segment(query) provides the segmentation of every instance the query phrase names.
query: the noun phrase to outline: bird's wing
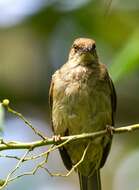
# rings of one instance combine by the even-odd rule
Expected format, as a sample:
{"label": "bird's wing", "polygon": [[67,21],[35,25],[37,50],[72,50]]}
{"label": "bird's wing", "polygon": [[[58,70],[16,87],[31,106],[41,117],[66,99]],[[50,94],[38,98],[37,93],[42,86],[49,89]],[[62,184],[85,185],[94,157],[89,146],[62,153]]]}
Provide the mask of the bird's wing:
{"label": "bird's wing", "polygon": [[[68,171],[69,170],[72,168],[72,163],[70,157],[67,152],[66,148],[63,146],[60,148],[59,147],[59,151],[62,158],[64,164]],[[54,129],[52,117],[53,117],[52,114],[53,100],[53,94],[54,84],[54,80],[52,79],[49,92],[49,105],[51,109],[51,122],[53,133],[54,131]],[[62,135],[67,136],[68,136],[68,131],[65,131],[66,132]]]}
{"label": "bird's wing", "polygon": [[53,78],[50,85],[49,94],[49,105],[51,112],[50,110],[51,114],[51,117],[50,115],[51,119],[51,124],[53,132],[54,132],[54,129],[52,119],[52,114],[53,100],[53,89],[54,85]]}
{"label": "bird's wing", "polygon": [[113,83],[110,77],[109,78],[110,82],[111,94],[111,98],[112,112],[112,124],[114,127],[114,120],[116,111],[117,103],[117,98],[115,88]]}
{"label": "bird's wing", "polygon": [[[112,114],[112,126],[114,126],[114,121],[115,117],[116,109],[117,100],[116,93],[113,82],[112,81],[110,77],[109,76],[108,74],[108,78],[111,91],[111,100]],[[101,168],[103,167],[105,163],[111,147],[112,139],[112,135],[111,138],[108,144],[104,147],[102,160],[101,161],[100,168]]]}

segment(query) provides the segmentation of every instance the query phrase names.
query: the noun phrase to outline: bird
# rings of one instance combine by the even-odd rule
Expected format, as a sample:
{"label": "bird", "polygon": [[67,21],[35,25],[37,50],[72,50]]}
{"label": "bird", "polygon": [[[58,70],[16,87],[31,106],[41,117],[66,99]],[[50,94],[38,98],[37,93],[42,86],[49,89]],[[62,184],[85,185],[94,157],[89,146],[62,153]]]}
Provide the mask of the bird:
{"label": "bird", "polygon": [[[116,92],[112,81],[109,74],[106,66],[100,62],[99,57],[97,53],[95,40],[88,38],[76,38],[73,43],[70,50],[67,62],[58,69],[52,76],[52,78],[49,93],[49,99],[51,110],[51,114],[52,128],[55,135],[65,136],[76,135],[86,133],[91,133],[106,129],[107,126],[114,126],[116,107]],[[102,188],[100,176],[100,169],[104,166],[111,147],[112,139],[112,134],[110,135],[106,135],[90,140],[89,139],[77,140],[70,142],[59,148],[60,155],[67,170],[71,170],[77,163],[79,163],[83,156],[84,155],[84,157],[81,163],[75,169],[79,176],[80,190],[101,190]],[[86,151],[85,156],[84,154],[85,150]]]}

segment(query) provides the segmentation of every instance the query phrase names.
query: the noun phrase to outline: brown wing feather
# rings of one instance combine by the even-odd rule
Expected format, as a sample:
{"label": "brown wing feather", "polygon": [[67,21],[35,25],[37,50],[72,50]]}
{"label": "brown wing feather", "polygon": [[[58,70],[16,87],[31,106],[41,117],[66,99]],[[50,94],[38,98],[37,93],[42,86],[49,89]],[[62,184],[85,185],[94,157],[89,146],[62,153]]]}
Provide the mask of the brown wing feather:
{"label": "brown wing feather", "polygon": [[[112,126],[114,126],[114,122],[116,110],[116,106],[117,102],[116,92],[112,81],[110,77],[108,75],[109,79],[109,82],[111,90],[111,99],[112,113]],[[112,137],[110,141],[108,144],[107,144],[103,151],[103,156],[101,161],[100,168],[104,166],[105,163],[111,147],[112,139]]]}
{"label": "brown wing feather", "polygon": [[52,114],[53,100],[53,90],[54,84],[52,79],[50,86],[49,93],[49,105],[51,112],[50,110],[51,114],[50,112],[51,116],[50,114],[51,120],[51,124],[53,132],[54,132],[53,122],[52,118]]}
{"label": "brown wing feather", "polygon": [[110,77],[109,76],[110,81],[111,93],[111,97],[112,111],[112,117],[113,121],[112,125],[114,126],[114,120],[116,111],[117,103],[117,98],[115,88],[113,83]]}
{"label": "brown wing feather", "polygon": [[[70,158],[64,146],[60,148],[59,147],[59,151],[64,164],[68,171],[69,170],[72,168],[72,163]],[[52,112],[53,102],[53,95],[54,83],[53,79],[52,79],[49,92],[49,104],[51,111]],[[54,129],[52,117],[52,113],[51,112],[51,122],[53,133],[54,131]],[[64,136],[68,136],[67,131],[66,131],[64,135]]]}
{"label": "brown wing feather", "polygon": [[53,99],[53,91],[54,83],[52,79],[50,86],[49,93],[49,105],[52,111]]}

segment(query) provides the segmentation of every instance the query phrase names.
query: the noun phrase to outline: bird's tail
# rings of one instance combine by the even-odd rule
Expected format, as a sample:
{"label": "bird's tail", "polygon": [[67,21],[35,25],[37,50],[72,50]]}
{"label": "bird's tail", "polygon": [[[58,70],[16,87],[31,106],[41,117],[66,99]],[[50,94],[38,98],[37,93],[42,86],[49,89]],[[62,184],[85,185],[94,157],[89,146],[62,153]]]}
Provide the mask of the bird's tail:
{"label": "bird's tail", "polygon": [[100,174],[100,170],[96,170],[93,174],[93,175],[89,177],[83,176],[80,172],[79,174],[80,188],[80,190],[101,190],[101,185]]}

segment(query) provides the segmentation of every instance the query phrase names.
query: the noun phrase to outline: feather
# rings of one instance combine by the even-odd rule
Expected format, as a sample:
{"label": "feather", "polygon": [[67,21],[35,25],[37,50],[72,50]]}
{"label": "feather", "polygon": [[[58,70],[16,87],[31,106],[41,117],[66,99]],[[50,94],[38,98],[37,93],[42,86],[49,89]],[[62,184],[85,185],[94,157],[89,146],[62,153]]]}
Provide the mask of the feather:
{"label": "feather", "polygon": [[78,173],[79,177],[80,185],[80,190],[101,190],[101,186],[100,175],[100,171],[98,170],[94,170],[96,171],[92,174],[94,175],[88,176],[90,177],[84,176],[80,173]]}

